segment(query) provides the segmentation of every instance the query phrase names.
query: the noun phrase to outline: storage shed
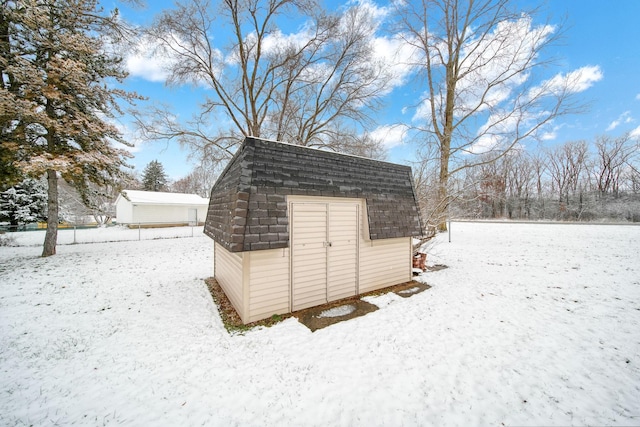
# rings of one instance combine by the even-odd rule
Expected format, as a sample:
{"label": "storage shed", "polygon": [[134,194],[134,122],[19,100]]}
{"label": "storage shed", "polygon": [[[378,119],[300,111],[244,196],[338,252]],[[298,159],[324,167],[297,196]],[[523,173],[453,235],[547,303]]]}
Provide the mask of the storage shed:
{"label": "storage shed", "polygon": [[216,279],[245,323],[314,306],[409,281],[412,277],[412,236],[422,236],[422,227],[410,167],[369,159],[256,138],[248,137],[222,173],[212,190],[204,232],[214,240],[214,273]]}
{"label": "storage shed", "polygon": [[133,190],[123,190],[116,199],[116,217],[118,223],[125,224],[170,225],[193,225],[202,224],[206,216],[209,201],[195,194],[174,193]]}

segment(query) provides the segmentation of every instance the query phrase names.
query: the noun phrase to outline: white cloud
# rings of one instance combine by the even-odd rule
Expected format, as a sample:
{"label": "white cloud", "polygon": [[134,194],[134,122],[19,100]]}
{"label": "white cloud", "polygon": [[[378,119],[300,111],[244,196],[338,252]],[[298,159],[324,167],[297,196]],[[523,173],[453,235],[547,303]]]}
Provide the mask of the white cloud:
{"label": "white cloud", "polygon": [[[351,31],[362,31],[368,36],[372,55],[372,60],[381,63],[384,71],[392,76],[388,86],[386,92],[404,84],[407,76],[411,71],[410,58],[414,49],[407,45],[398,34],[389,37],[377,35],[378,29],[390,12],[390,8],[380,6],[369,0],[354,0],[348,2],[340,9],[341,17],[341,30],[346,32]],[[285,33],[278,29],[269,34],[264,40],[262,46],[264,54],[274,54],[283,53],[288,49],[301,49],[310,44],[316,36],[314,22],[308,21],[295,32]],[[332,64],[326,64],[319,62],[312,66],[308,66],[306,70],[309,74],[305,79],[312,80],[328,78],[332,70]],[[254,44],[256,36],[254,32],[246,37],[246,43]],[[237,62],[237,55],[233,54],[229,60],[231,62]],[[320,53],[324,49],[331,49],[320,45]]]}
{"label": "white cloud", "polygon": [[510,98],[513,92],[530,78],[530,74],[527,70],[533,59],[537,56],[537,52],[556,29],[549,25],[533,27],[532,20],[529,16],[523,16],[518,20],[499,23],[491,34],[486,37],[472,38],[462,50],[463,59],[460,65],[460,75],[465,76],[457,83],[456,92],[458,99],[458,109],[457,114],[463,114],[471,110],[481,111],[494,108],[504,101]]}
{"label": "white cloud", "polygon": [[540,110],[534,111],[527,108],[521,109],[507,109],[503,110],[495,109],[489,116],[485,124],[478,129],[477,138],[470,147],[469,151],[476,154],[487,152],[509,143],[515,133],[522,135],[534,131],[531,136],[535,136],[544,140],[550,140],[556,137],[556,127],[551,131],[535,130],[535,126],[542,119],[549,116],[550,112],[542,108],[542,101],[549,96],[561,96],[582,92],[604,77],[598,66],[586,66],[565,74],[560,73],[530,89],[524,98],[525,102],[532,102],[540,105]]}
{"label": "white cloud", "polygon": [[472,154],[481,154],[489,152],[500,147],[505,142],[505,135],[511,133],[511,131],[517,124],[516,120],[504,115],[498,114],[491,114],[484,125],[480,127],[477,133],[477,138],[470,146],[468,151]]}
{"label": "white cloud", "polygon": [[[292,34],[284,34],[279,30],[277,30],[272,33],[268,34],[264,39],[262,47],[264,52],[268,54],[274,54],[279,50],[289,46],[294,46],[298,48],[302,47],[306,41],[312,36],[305,31]],[[256,38],[254,33],[250,33],[251,41]]]}
{"label": "white cloud", "polygon": [[634,121],[632,117],[631,116],[631,112],[629,111],[624,111],[618,118],[612,122],[610,124],[606,129],[606,131],[611,131],[615,129],[621,124],[625,124],[630,123]]}
{"label": "white cloud", "polygon": [[[169,41],[169,45],[163,44],[158,40],[155,40],[149,37],[144,37],[138,40],[134,52],[126,57],[126,66],[131,76],[136,76],[152,82],[166,82],[170,77],[172,68],[177,67],[192,69],[194,60],[188,59],[194,55],[190,50],[189,43],[185,42],[181,42],[179,34],[169,34],[164,37]],[[186,73],[191,75],[192,84],[201,84],[206,79],[203,75],[197,76],[192,73]],[[214,48],[211,53],[216,59],[220,60],[222,56],[221,52]],[[178,52],[185,54],[181,56]]]}
{"label": "white cloud", "polygon": [[369,13],[374,20],[378,22],[382,22],[392,11],[391,7],[382,7],[370,0],[356,0],[352,1],[348,1],[347,5],[358,5]]}
{"label": "white cloud", "polygon": [[636,127],[638,128],[633,129],[630,133],[630,137],[633,138],[640,138],[640,126]]}
{"label": "white cloud", "polygon": [[636,100],[640,100],[640,93],[638,94],[637,94],[635,98]]}
{"label": "white cloud", "polygon": [[139,55],[127,57],[126,65],[130,75],[140,77],[153,82],[162,82],[166,81],[168,74],[166,70],[160,65],[160,61],[154,58],[146,58]]}
{"label": "white cloud", "polygon": [[[392,11],[391,7],[380,6],[371,0],[353,0],[348,2],[343,12],[343,19],[345,23],[355,18],[355,23],[344,24],[347,31],[355,26],[369,32],[370,40],[369,46],[372,52],[373,60],[381,63],[384,71],[390,78],[389,85],[386,89],[387,93],[404,84],[408,76],[414,69],[412,64],[416,62],[416,50],[405,41],[400,34],[388,36],[378,34],[379,28]],[[357,7],[357,14],[350,14],[356,9],[352,7]]]}
{"label": "white cloud", "polygon": [[416,50],[404,41],[399,35],[389,37],[374,37],[373,44],[374,57],[384,63],[387,69],[392,74],[391,87],[398,87],[404,84],[408,76],[412,73],[415,68],[412,64],[416,62]]}
{"label": "white cloud", "polygon": [[540,134],[539,139],[543,141],[551,141],[555,140],[558,136],[558,131],[565,125],[563,124],[555,126],[553,126],[552,129],[546,131],[542,131]]}
{"label": "white cloud", "polygon": [[585,66],[565,74],[559,73],[550,79],[545,81],[539,86],[533,89],[530,93],[532,99],[537,95],[561,93],[577,93],[585,91],[603,78],[603,73],[599,66]]}
{"label": "white cloud", "polygon": [[513,143],[515,134],[524,135],[531,132],[531,136],[535,136],[549,140],[556,138],[556,132],[560,127],[554,127],[552,131],[543,131],[542,128],[535,129],[539,122],[550,114],[549,111],[539,111],[535,112],[524,110],[495,112],[490,115],[485,123],[478,130],[476,134],[476,140],[470,144],[468,151],[473,154],[481,154],[498,149],[502,149]]}
{"label": "white cloud", "polygon": [[352,0],[349,4],[357,5],[363,12],[362,17],[366,25],[370,26],[372,39],[371,46],[374,58],[384,63],[387,70],[392,74],[391,87],[395,87],[403,85],[408,75],[412,72],[414,67],[411,64],[416,62],[416,50],[406,42],[400,34],[396,34],[389,37],[376,34],[377,30],[383,22],[392,12],[392,6],[385,7],[381,6],[370,0]]}
{"label": "white cloud", "polygon": [[129,146],[113,141],[112,143],[115,148],[122,149],[127,151],[131,153],[134,153],[142,151],[144,142],[137,133],[136,131],[131,128],[131,127],[116,121],[111,122],[119,131],[122,136],[123,140],[127,142],[133,146]]}
{"label": "white cloud", "polygon": [[404,125],[382,125],[368,134],[373,138],[377,140],[381,140],[383,144],[387,149],[404,144],[404,137],[407,131],[407,127]]}
{"label": "white cloud", "polygon": [[[522,86],[530,80],[531,74],[528,70],[535,59],[540,48],[555,31],[555,27],[550,25],[534,26],[531,17],[524,15],[518,19],[499,23],[491,33],[480,35],[471,34],[467,42],[461,49],[461,57],[459,74],[463,77],[456,83],[456,110],[454,114],[458,117],[468,113],[474,113],[497,109],[503,103],[512,101]],[[433,95],[437,108],[443,101],[444,86],[440,88],[441,94],[424,94],[424,101],[417,109],[413,119],[419,121],[424,117],[430,115],[430,102]],[[431,63],[435,64],[442,63],[440,59],[433,57]]]}
{"label": "white cloud", "polygon": [[169,74],[167,69],[173,62],[169,56],[161,56],[157,53],[158,43],[147,38],[143,38],[138,41],[135,51],[126,58],[126,66],[131,76],[140,77],[146,80],[154,82],[165,82]]}

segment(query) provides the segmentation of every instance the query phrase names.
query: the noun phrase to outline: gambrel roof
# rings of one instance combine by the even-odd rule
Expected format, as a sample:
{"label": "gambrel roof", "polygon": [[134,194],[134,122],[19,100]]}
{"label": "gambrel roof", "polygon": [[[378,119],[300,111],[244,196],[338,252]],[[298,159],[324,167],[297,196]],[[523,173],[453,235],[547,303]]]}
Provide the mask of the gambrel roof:
{"label": "gambrel roof", "polygon": [[251,137],[247,137],[221,175],[212,189],[204,232],[229,251],[236,252],[289,247],[287,195],[364,198],[366,202],[370,240],[423,235],[422,226],[410,167],[366,158]]}

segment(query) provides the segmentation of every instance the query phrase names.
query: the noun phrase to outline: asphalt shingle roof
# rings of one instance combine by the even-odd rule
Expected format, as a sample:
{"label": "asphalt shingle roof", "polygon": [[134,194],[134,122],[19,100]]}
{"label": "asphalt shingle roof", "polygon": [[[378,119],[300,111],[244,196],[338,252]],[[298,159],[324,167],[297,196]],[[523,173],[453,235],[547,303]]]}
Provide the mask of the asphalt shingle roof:
{"label": "asphalt shingle roof", "polygon": [[372,240],[422,235],[422,226],[412,180],[411,167],[284,143],[248,137],[225,169],[212,189],[204,232],[229,251],[236,252],[289,247],[288,215],[286,195],[295,195],[362,198],[366,199],[369,230],[369,236]]}

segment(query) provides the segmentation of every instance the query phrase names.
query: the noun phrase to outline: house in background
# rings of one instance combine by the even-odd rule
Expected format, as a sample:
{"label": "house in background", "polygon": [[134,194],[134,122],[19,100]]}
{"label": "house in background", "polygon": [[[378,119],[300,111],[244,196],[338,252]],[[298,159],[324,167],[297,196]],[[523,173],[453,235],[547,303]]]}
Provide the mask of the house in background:
{"label": "house in background", "polygon": [[115,203],[116,207],[116,219],[119,224],[140,224],[150,226],[163,226],[174,225],[174,226],[203,224],[205,219],[209,200],[194,194],[156,192],[133,190],[123,190],[117,198]]}
{"label": "house in background", "polygon": [[412,236],[421,236],[423,232],[410,167],[360,157],[248,137],[222,173],[212,190],[204,232],[214,240],[214,273],[216,279],[245,323],[318,305],[409,281],[412,277]]}

